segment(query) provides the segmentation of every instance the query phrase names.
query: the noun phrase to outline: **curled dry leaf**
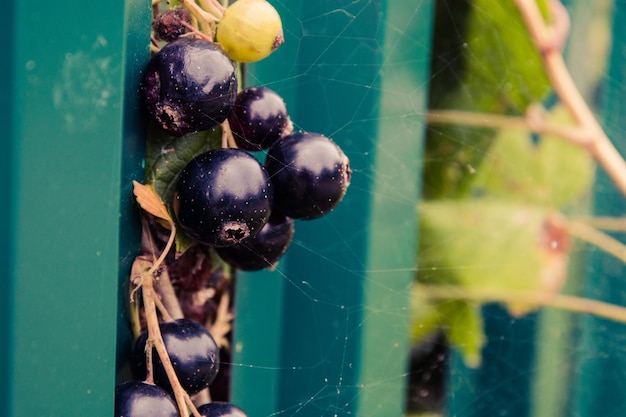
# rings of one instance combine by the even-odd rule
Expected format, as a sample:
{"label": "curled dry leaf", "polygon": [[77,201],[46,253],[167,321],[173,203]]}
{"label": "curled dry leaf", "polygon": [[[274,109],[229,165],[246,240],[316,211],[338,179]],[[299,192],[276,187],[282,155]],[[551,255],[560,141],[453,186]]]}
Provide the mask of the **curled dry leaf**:
{"label": "curled dry leaf", "polygon": [[158,218],[165,220],[171,225],[174,223],[165,205],[152,187],[140,183],[136,181],[133,181],[133,192],[139,205],[140,205],[142,209]]}

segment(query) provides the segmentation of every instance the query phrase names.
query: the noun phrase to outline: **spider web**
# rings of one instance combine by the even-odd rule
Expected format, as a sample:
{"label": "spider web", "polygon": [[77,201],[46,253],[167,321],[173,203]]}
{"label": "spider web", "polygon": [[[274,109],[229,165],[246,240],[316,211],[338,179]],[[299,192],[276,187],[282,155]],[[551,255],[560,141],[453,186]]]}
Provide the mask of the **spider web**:
{"label": "spider web", "polygon": [[[468,368],[457,351],[450,347],[442,332],[416,343],[410,343],[411,287],[419,270],[416,260],[417,227],[416,208],[420,194],[420,172],[425,163],[422,153],[429,83],[444,74],[453,83],[463,82],[461,58],[472,51],[472,38],[438,58],[446,71],[429,73],[431,3],[424,0],[408,3],[364,0],[296,3],[276,0],[272,2],[282,15],[286,43],[266,60],[249,68],[246,85],[265,85],[279,92],[284,98],[296,129],[323,133],[338,142],[350,159],[354,175],[347,196],[337,209],[320,220],[296,222],[294,241],[275,270],[237,275],[235,334],[229,366],[232,376],[232,401],[256,416],[361,416],[424,415],[477,416],[481,415],[552,416],[621,415],[626,405],[618,394],[624,388],[622,347],[626,332],[613,322],[547,309],[512,318],[499,304],[482,307],[487,341],[479,368]],[[611,9],[604,1],[572,8],[574,21],[566,58],[583,93],[597,109],[606,93],[598,90],[598,86],[621,88],[620,80],[605,80]],[[565,290],[620,303],[620,293],[606,296],[623,271],[622,263],[598,255],[598,251],[582,245],[575,249],[574,267],[587,268],[579,260],[591,258],[592,272],[602,276],[594,283],[575,273]],[[600,175],[598,205],[611,208],[612,186]],[[436,6],[452,12],[469,4],[465,1],[442,0]],[[454,138],[469,149],[476,146],[470,134]],[[620,132],[619,123],[607,120],[608,133]],[[465,28],[455,25],[452,29],[463,39]],[[604,215],[621,215],[620,209],[609,209]],[[587,382],[610,387],[599,391]]]}

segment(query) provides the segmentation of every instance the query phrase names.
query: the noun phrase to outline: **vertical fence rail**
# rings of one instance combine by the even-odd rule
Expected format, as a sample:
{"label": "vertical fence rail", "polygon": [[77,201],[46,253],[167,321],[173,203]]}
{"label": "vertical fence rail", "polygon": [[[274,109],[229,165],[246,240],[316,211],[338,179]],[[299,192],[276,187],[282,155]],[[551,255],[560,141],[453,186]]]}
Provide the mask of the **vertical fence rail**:
{"label": "vertical fence rail", "polygon": [[[622,415],[626,405],[623,392],[626,388],[626,354],[623,347],[626,342],[626,328],[623,324],[611,322],[594,317],[586,317],[581,321],[579,349],[576,354],[578,363],[573,390],[572,411],[582,417]],[[626,90],[626,56],[624,52],[626,45],[626,29],[623,23],[626,16],[626,4],[622,1],[613,1],[612,41],[606,74],[601,87],[600,102],[602,109],[602,122],[609,136],[622,155],[626,155],[626,142],[624,138],[626,123],[624,119]],[[600,251],[595,251],[591,255],[587,266],[584,291],[586,296],[622,305],[626,305],[626,267],[623,263]],[[594,215],[623,217],[626,210],[626,201],[604,173],[600,171],[594,190]],[[626,238],[623,233],[614,236],[622,241]]]}
{"label": "vertical fence rail", "polygon": [[76,0],[61,3],[34,1],[4,4],[1,22],[3,38],[10,46],[0,65],[0,123],[2,131],[2,183],[5,196],[2,212],[2,326],[2,416],[110,416],[113,408],[118,297],[121,172],[126,139],[137,140],[136,134],[129,131],[134,113],[127,113],[128,95],[137,90],[129,76],[143,65],[139,57],[148,58],[150,4],[137,0],[101,2],[96,5]]}
{"label": "vertical fence rail", "polygon": [[324,219],[296,223],[294,242],[276,271],[241,275],[238,280],[233,387],[235,401],[261,415],[336,416],[400,416],[404,413],[405,379],[408,356],[409,299],[407,292],[414,275],[417,232],[415,210],[419,195],[420,162],[427,92],[432,12],[432,2],[358,1],[277,3],[284,22],[286,42],[273,56],[251,68],[247,84],[269,86],[283,95],[296,128],[324,133],[339,143],[351,160],[353,172],[352,183],[344,202]]}

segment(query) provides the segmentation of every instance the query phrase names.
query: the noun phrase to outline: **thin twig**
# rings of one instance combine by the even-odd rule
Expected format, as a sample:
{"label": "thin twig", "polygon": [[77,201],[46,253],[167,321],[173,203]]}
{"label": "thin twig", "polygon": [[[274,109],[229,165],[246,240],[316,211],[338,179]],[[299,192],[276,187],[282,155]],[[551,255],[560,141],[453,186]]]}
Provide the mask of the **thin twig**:
{"label": "thin twig", "polygon": [[146,350],[151,350],[153,346],[156,350],[167,376],[173,391],[180,413],[181,417],[189,417],[189,409],[195,417],[201,417],[197,410],[191,402],[189,396],[181,385],[176,374],[164,343],[160,329],[156,308],[156,301],[158,297],[154,289],[154,279],[150,268],[143,276],[142,283],[142,290],[148,333],[148,338],[146,346]]}
{"label": "thin twig", "polygon": [[588,146],[589,138],[587,134],[578,127],[548,122],[542,119],[527,117],[508,116],[493,114],[456,110],[430,110],[426,115],[426,121],[431,124],[455,124],[469,126],[513,129],[554,136],[568,141],[576,145],[586,147]]}
{"label": "thin twig", "polygon": [[153,346],[156,350],[172,387],[177,404],[182,417],[189,417],[188,411],[183,393],[184,389],[181,387],[163,341],[158,320],[155,301],[157,296],[154,291],[152,271],[148,270],[143,276],[142,285],[142,290],[148,333],[148,338],[146,344],[146,351],[151,350]]}
{"label": "thin twig", "polygon": [[577,221],[567,221],[567,229],[569,234],[581,240],[591,244],[601,249],[605,252],[613,256],[626,264],[626,245],[614,238],[606,234],[583,222]]}
{"label": "thin twig", "polygon": [[159,302],[163,305],[162,309],[158,304],[159,310],[167,311],[167,316],[163,312],[164,319],[170,321],[176,319],[183,318],[184,315],[175,291],[170,279],[167,269],[164,269],[159,276],[158,284],[155,287],[160,297]]}
{"label": "thin twig", "polygon": [[555,308],[578,313],[584,313],[626,324],[626,307],[586,298],[555,293],[532,292],[512,291],[508,289],[472,288],[450,285],[427,285],[419,284],[416,290],[423,298],[434,300],[453,300],[457,299],[487,303],[491,302],[502,303],[526,303],[532,305]]}
{"label": "thin twig", "polygon": [[216,0],[198,0],[201,7],[213,15],[219,20],[221,20],[225,11],[225,7],[221,3]]}
{"label": "thin twig", "polygon": [[598,217],[590,216],[576,216],[572,217],[569,217],[570,220],[580,222],[586,224],[591,227],[601,230],[613,232],[626,232],[626,217],[618,217],[596,216]]}
{"label": "thin twig", "polygon": [[194,16],[201,22],[208,24],[216,22],[220,20],[218,17],[204,10],[193,0],[179,0],[190,12]]}
{"label": "thin twig", "polygon": [[222,122],[221,126],[222,130],[222,148],[238,148],[234,138],[228,119],[227,119]]}
{"label": "thin twig", "polygon": [[560,50],[560,41],[563,36],[563,28],[569,26],[563,21],[568,19],[566,10],[558,0],[552,0],[550,4],[552,13],[553,25],[549,27],[545,22],[537,4],[536,0],[514,0],[537,47],[541,54],[548,77],[556,94],[572,115],[581,129],[587,132],[592,139],[587,146],[588,150],[613,181],[617,188],[626,196],[626,162],[611,142],[575,84],[568,70]]}

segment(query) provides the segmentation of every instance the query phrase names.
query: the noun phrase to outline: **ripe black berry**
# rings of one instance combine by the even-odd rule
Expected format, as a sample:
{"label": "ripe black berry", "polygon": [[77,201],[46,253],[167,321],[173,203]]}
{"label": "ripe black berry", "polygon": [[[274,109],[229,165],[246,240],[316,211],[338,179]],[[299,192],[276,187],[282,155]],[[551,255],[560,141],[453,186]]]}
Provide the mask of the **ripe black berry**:
{"label": "ripe black berry", "polygon": [[[179,319],[174,321],[161,323],[160,328],[165,346],[169,355],[174,369],[181,385],[188,393],[194,394],[209,386],[217,374],[219,367],[219,349],[215,341],[205,327],[194,321],[187,319]],[[138,379],[144,379],[146,374],[146,362],[145,351],[147,334],[145,330],[137,339],[133,347],[133,360],[134,370]],[[171,386],[155,348],[153,349],[154,383],[167,390],[171,390]]]}
{"label": "ripe black berry", "polygon": [[188,32],[189,30],[185,24],[191,25],[191,16],[188,10],[184,6],[180,6],[166,10],[156,16],[152,23],[152,27],[156,38],[165,41],[170,42],[177,39],[182,35]]}
{"label": "ripe black berry", "polygon": [[148,64],[142,80],[141,89],[147,112],[152,119],[168,133],[175,136],[197,131],[207,130],[226,120],[233,107],[236,97],[237,81],[233,64],[226,54],[215,44],[202,39],[180,38],[167,44],[157,53],[153,55]]}
{"label": "ripe black berry", "polygon": [[343,198],[350,183],[351,172],[348,159],[338,145],[328,138],[317,133],[301,132],[295,132],[282,138],[271,146],[267,154],[265,165],[274,186],[274,208],[285,215],[295,219],[313,219],[321,216],[331,211]]}
{"label": "ripe black berry", "polygon": [[115,387],[115,394],[114,417],[179,417],[179,413],[176,405],[169,393],[158,387],[144,382],[134,381],[128,381]]}
{"label": "ripe black berry", "polygon": [[269,219],[273,196],[273,188],[266,171],[256,158],[245,151],[237,149],[213,149],[197,156],[180,173],[175,187],[174,202],[174,210],[177,220],[184,231],[199,242],[215,246],[226,246],[238,243],[243,240],[258,233]]}
{"label": "ripe black berry", "polygon": [[238,147],[246,150],[257,151],[268,148],[282,136],[289,122],[286,106],[282,98],[274,91],[266,87],[250,87],[238,93],[233,110],[228,118],[235,141]]}
{"label": "ripe black berry", "polygon": [[255,236],[247,239],[235,245],[215,249],[217,253],[225,262],[238,269],[250,271],[273,267],[279,259],[285,252],[292,239],[294,232],[294,223],[292,219],[281,215],[273,214],[259,233]]}
{"label": "ripe black berry", "polygon": [[199,406],[197,409],[201,416],[206,417],[248,417],[246,413],[242,409],[235,405],[231,403],[223,402],[212,402]]}

